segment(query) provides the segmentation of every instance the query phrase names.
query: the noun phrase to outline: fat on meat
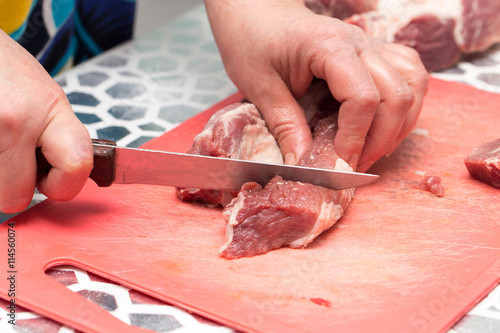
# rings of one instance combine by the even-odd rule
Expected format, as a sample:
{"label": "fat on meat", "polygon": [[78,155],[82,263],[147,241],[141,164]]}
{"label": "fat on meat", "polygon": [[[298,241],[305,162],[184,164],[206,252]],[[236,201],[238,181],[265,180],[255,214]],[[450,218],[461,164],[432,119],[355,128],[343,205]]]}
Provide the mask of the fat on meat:
{"label": "fat on meat", "polygon": [[[228,106],[216,112],[207,123],[203,131],[195,137],[191,149],[186,153],[191,154],[248,160],[280,164],[284,163],[283,157],[276,141],[268,129],[260,113],[252,103],[237,103]],[[209,190],[194,188],[177,188],[177,195],[181,200],[201,202],[211,206],[225,206],[236,196],[238,192]]]}
{"label": "fat on meat", "polygon": [[[264,188],[256,183],[245,183],[239,193],[194,189],[178,189],[178,195],[183,200],[204,202],[210,205],[224,205],[223,216],[227,222],[226,235],[226,242],[220,249],[221,256],[228,258],[248,257],[264,253],[283,246],[304,247],[312,241],[320,234],[337,222],[354,195],[354,189],[334,190],[299,182],[287,181],[276,175]],[[253,104],[243,103],[229,106],[215,113],[211,118],[204,129],[195,139],[189,153],[234,158],[249,159],[280,164],[284,163],[282,154],[276,141],[269,132],[262,117]],[[310,125],[313,130],[313,144],[297,164],[313,167],[352,171],[348,164],[339,157],[333,144],[337,128],[337,114],[340,104],[333,99],[325,82],[317,81],[311,87],[308,93],[299,101],[306,112]]]}
{"label": "fat on meat", "polygon": [[497,188],[500,188],[500,138],[489,142],[488,142],[477,147],[465,158],[465,164],[471,177]]}
{"label": "fat on meat", "polygon": [[[453,66],[463,55],[486,50],[493,45],[500,42],[500,0],[402,0],[398,1],[390,0],[306,0],[306,5],[317,13],[343,19],[347,22],[361,27],[369,34],[382,41],[398,43],[414,48],[419,54],[428,71],[434,71]],[[353,14],[346,18],[346,13]]]}

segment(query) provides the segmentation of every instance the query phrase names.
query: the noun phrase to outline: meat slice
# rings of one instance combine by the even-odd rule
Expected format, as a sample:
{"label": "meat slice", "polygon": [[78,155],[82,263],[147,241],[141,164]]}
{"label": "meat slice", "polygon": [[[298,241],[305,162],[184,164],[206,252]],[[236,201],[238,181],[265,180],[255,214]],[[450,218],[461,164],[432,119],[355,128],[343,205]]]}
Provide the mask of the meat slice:
{"label": "meat slice", "polygon": [[[191,154],[248,160],[280,164],[284,163],[282,154],[276,141],[268,129],[260,113],[252,103],[237,103],[226,107],[218,111],[212,116],[202,132],[195,137],[192,147],[187,153]],[[236,196],[238,192],[206,190],[194,188],[177,189],[177,195],[181,200],[202,202],[212,206],[220,205],[225,206]]]}
{"label": "meat slice", "polygon": [[471,176],[472,177],[485,183],[497,188],[500,188],[500,138],[484,144],[475,148],[465,160],[465,164]]}
{"label": "meat slice", "polygon": [[[413,48],[418,51],[422,60],[428,71],[433,71],[446,68],[455,64],[462,55],[485,50],[494,44],[500,42],[500,0],[403,0],[399,1],[389,0],[307,0],[305,4],[314,11],[321,14],[343,19],[347,22],[361,27],[369,34],[382,41],[399,43]],[[349,18],[345,15],[349,13],[353,13]]]}
{"label": "meat slice", "polygon": [[[354,195],[354,189],[338,190],[333,190],[305,183],[284,180],[277,175],[262,189],[257,183],[249,183],[244,186],[236,199],[224,208],[223,214],[228,224],[226,231],[226,244],[219,250],[222,256],[229,259],[255,256],[283,246],[289,246],[295,248],[304,247],[314,240],[317,236],[337,222]],[[337,170],[352,171],[348,164],[339,157],[334,148],[333,139],[337,131],[337,115],[333,114],[318,121],[313,131],[313,144],[298,164],[304,166],[336,169]]]}

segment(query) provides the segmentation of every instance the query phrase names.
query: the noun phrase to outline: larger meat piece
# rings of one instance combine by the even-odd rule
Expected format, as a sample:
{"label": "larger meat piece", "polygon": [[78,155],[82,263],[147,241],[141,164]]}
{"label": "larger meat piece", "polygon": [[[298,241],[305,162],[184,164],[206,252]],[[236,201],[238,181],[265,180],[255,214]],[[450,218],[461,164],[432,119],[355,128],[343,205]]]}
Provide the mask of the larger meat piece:
{"label": "larger meat piece", "polygon": [[[228,223],[226,231],[226,243],[221,249],[221,255],[227,258],[235,258],[252,256],[265,253],[271,250],[285,246],[289,246],[295,248],[304,247],[314,240],[317,236],[337,222],[354,195],[354,189],[336,190],[299,182],[283,180],[280,176],[276,176],[262,189],[257,183],[248,183],[244,185],[237,198],[224,208],[223,214]],[[335,136],[337,131],[337,115],[333,114],[318,121],[314,129],[312,145],[298,164],[302,166],[325,168],[347,171],[352,171],[348,164],[339,157],[335,150],[332,140]]]}
{"label": "larger meat piece", "polygon": [[476,147],[466,158],[464,162],[471,176],[472,177],[485,183],[497,188],[500,188],[500,138]]}
{"label": "larger meat piece", "polygon": [[[257,183],[246,183],[238,193],[193,189],[179,189],[178,194],[181,199],[188,201],[201,201],[211,205],[224,205],[223,215],[227,222],[226,241],[220,251],[222,256],[226,258],[248,257],[264,253],[283,246],[304,247],[324,231],[336,223],[353,197],[354,189],[334,190],[299,182],[286,181],[277,175],[263,188]],[[229,106],[215,113],[211,118],[202,132],[194,140],[190,153],[197,154],[254,160],[273,163],[283,163],[283,157],[275,140],[268,130],[262,117],[253,104],[243,103]],[[333,98],[324,82],[318,80],[300,101],[307,114],[313,133],[313,144],[298,164],[304,166],[352,171],[348,164],[339,157],[333,144],[337,128],[337,114],[339,105]]]}
{"label": "larger meat piece", "polygon": [[[369,34],[380,40],[404,44],[417,50],[424,64],[429,71],[434,71],[452,66],[460,59],[461,55],[485,50],[494,44],[500,42],[500,0],[402,0],[398,1],[390,0],[305,0],[307,6],[317,13],[343,19],[347,22],[361,27]],[[350,18],[345,16],[351,14]]]}

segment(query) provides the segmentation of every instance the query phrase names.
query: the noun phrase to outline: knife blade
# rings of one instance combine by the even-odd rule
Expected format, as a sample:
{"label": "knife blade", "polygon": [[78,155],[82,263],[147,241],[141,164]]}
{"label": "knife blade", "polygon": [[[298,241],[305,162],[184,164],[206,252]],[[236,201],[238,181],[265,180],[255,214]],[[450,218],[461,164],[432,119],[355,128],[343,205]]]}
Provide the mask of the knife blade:
{"label": "knife blade", "polygon": [[[238,191],[244,183],[253,181],[263,185],[276,175],[280,175],[286,180],[298,181],[335,189],[342,189],[367,185],[377,180],[380,176],[370,174],[274,164],[243,160],[177,153],[136,148],[118,147],[114,142],[105,140],[93,140],[94,152],[94,167],[90,176],[100,187],[105,187],[115,184],[141,184],[171,186],[186,188],[199,188],[217,190],[231,190]],[[52,168],[38,148],[37,153],[37,162],[38,172],[47,172]]]}

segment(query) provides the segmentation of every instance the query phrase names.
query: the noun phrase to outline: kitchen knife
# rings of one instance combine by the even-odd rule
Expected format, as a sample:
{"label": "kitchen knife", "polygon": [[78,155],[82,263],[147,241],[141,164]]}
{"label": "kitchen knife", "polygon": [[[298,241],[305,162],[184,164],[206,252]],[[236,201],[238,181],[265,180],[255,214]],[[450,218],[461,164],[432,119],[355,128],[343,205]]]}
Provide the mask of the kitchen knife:
{"label": "kitchen knife", "polygon": [[[283,179],[303,182],[334,189],[342,189],[367,185],[377,180],[380,176],[369,174],[273,164],[224,158],[131,148],[123,147],[117,147],[114,142],[105,140],[93,140],[94,152],[94,167],[90,176],[99,186],[106,187],[112,184],[143,184],[219,190],[239,190],[242,184],[253,181],[263,185],[276,175],[281,175]],[[52,166],[47,161],[39,148],[37,154],[37,164],[38,172],[48,172]]]}

